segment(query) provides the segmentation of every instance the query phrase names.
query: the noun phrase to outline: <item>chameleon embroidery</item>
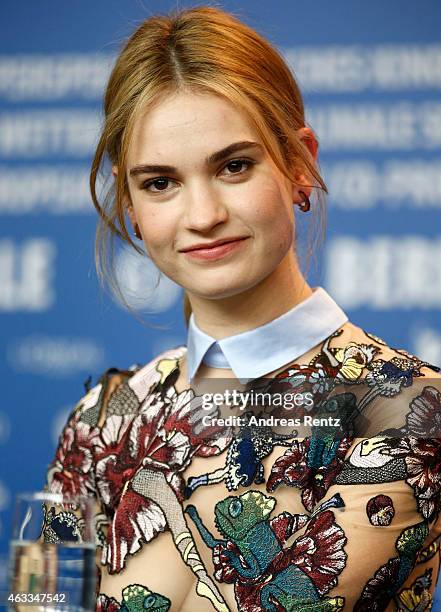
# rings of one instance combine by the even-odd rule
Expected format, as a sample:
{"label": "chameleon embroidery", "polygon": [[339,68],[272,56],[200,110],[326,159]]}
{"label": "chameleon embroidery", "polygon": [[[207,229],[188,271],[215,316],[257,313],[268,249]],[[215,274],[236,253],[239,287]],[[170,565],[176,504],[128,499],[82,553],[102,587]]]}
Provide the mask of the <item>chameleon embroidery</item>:
{"label": "chameleon embroidery", "polygon": [[122,591],[123,599],[121,607],[121,612],[140,612],[144,610],[149,610],[157,612],[167,612],[171,606],[171,601],[166,597],[158,593],[154,593],[142,585],[135,584],[127,587]]}
{"label": "chameleon embroidery", "polygon": [[[347,609],[370,612],[383,609],[393,600],[400,610],[416,612],[430,609],[436,569],[424,572],[420,565],[439,555],[441,535],[422,548],[432,522],[439,517],[440,493],[441,437],[439,441],[441,396],[436,388],[439,376],[417,396],[416,380],[423,365],[440,370],[396,348],[397,357],[390,359],[389,351],[353,342],[330,348],[331,340],[341,335],[341,330],[327,339],[315,358],[306,365],[293,364],[274,378],[273,388],[304,391],[312,388],[319,399],[342,385],[357,394],[339,406],[319,401],[319,409],[333,417],[335,408],[347,407],[344,436],[320,426],[302,440],[265,440],[265,433],[254,437],[248,428],[240,438],[227,438],[195,434],[195,402],[190,403],[191,390],[178,392],[172,388],[179,371],[179,359],[162,359],[137,370],[109,370],[70,418],[48,478],[54,492],[94,493],[101,505],[100,522],[108,531],[97,530],[109,575],[127,571],[125,563],[160,532],[168,529],[186,571],[194,572],[196,593],[205,598],[199,605],[225,612],[229,609],[215,581],[232,584],[239,612],[277,611],[310,612]],[[339,524],[338,512],[329,510],[344,505],[338,494],[319,505],[332,484],[343,494],[351,487],[390,482],[403,481],[412,489],[416,502],[414,512],[423,515],[424,523],[415,524],[420,518],[404,518],[397,487],[373,488],[355,504],[362,513],[366,537],[350,549],[345,543],[353,537],[350,520],[346,534]],[[99,593],[96,612],[151,610],[168,611],[173,604],[165,597],[142,586],[142,576],[133,577],[125,597],[117,600]],[[213,536],[191,505],[184,514],[184,499],[200,485],[224,483],[231,496],[216,504]],[[346,566],[359,563],[366,551],[371,552],[370,529],[382,529],[387,554],[378,546],[378,562],[362,580],[344,580]],[[81,536],[81,526],[71,515],[47,513],[45,537],[54,542]],[[364,434],[376,401],[386,409],[407,409],[407,402],[387,403],[407,387],[411,412],[396,419]],[[185,482],[184,473],[194,456],[210,457],[228,449],[232,458],[225,467]],[[276,501],[269,495],[280,485],[297,487],[307,514],[293,508],[272,517]],[[197,550],[190,518],[213,557],[214,576]],[[263,463],[276,445],[285,446],[270,472],[263,473]],[[284,491],[281,499],[293,504],[298,491]],[[239,490],[266,482],[267,492]],[[402,521],[399,539],[394,529]],[[169,354],[185,354],[185,347]],[[231,514],[237,506],[241,510],[235,518]],[[434,537],[440,532],[435,524]]]}
{"label": "chameleon embroidery", "polygon": [[122,590],[122,600],[120,604],[113,598],[109,597],[102,593],[100,593],[97,599],[97,604],[96,608],[97,612],[113,611],[128,612],[143,612],[146,610],[153,612],[166,612],[171,608],[171,603],[170,599],[158,593],[153,592],[143,585],[137,584],[131,584]]}
{"label": "chameleon embroidery", "polygon": [[[218,530],[226,539],[217,539],[207,530],[194,506],[187,506],[186,511],[195,524],[205,544],[212,549],[216,578],[225,582],[234,582],[236,599],[242,612],[261,609],[270,612],[281,610],[307,610],[313,612],[337,611],[343,609],[344,597],[323,598],[324,594],[337,584],[336,576],[344,569],[347,556],[343,549],[347,541],[342,529],[336,524],[334,514],[328,508],[342,506],[343,502],[338,494],[323,504],[315,516],[309,517],[305,515],[291,515],[287,511],[272,519],[268,519],[276,503],[275,499],[255,490],[251,490],[239,496],[230,496],[215,505],[215,523]],[[307,524],[306,532],[291,545],[283,548],[290,536]]]}

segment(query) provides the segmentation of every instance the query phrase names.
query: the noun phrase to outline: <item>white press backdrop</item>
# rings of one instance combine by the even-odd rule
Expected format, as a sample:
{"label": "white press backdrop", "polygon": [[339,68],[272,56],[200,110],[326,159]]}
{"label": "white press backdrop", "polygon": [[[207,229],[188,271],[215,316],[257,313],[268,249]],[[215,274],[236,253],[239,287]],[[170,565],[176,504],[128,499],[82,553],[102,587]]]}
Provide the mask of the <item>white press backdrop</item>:
{"label": "white press backdrop", "polygon": [[[101,96],[111,63],[121,43],[144,17],[177,6],[170,0],[103,0],[67,2],[3,0],[0,6],[0,366],[0,586],[5,575],[11,501],[16,491],[40,488],[65,418],[83,391],[83,383],[90,375],[94,381],[104,369],[146,362],[161,350],[185,341],[181,289],[164,277],[159,280],[154,266],[122,250],[117,261],[136,307],[142,310],[145,321],[164,326],[161,330],[144,326],[99,290],[93,264],[93,242],[96,219],[88,192],[88,170],[99,127]],[[309,282],[324,285],[357,324],[437,365],[441,365],[441,37],[441,4],[436,0],[415,3],[411,0],[274,1],[226,0],[218,4],[238,15],[270,39],[287,56],[304,94],[308,121],[319,137],[321,170],[329,189],[328,239],[319,270],[314,271]],[[182,0],[178,6],[192,5]]]}

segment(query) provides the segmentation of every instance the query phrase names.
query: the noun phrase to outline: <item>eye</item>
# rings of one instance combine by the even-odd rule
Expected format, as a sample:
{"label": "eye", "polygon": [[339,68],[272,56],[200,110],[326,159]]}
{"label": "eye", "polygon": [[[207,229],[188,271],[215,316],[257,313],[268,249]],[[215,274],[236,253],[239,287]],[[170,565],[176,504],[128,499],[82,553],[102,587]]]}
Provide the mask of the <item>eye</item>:
{"label": "eye", "polygon": [[144,598],[143,607],[146,609],[150,608],[155,605],[156,601],[156,596],[152,594],[151,594]]}
{"label": "eye", "polygon": [[241,167],[246,166],[246,171],[250,168],[253,163],[255,163],[250,160],[246,159],[237,159],[229,161],[225,166],[224,169],[227,168],[231,170],[233,170],[231,174],[243,174],[244,172],[239,171],[234,171],[234,169],[241,169]]}
{"label": "eye", "polygon": [[242,502],[239,499],[235,499],[230,503],[229,508],[229,514],[234,518],[238,517],[241,514],[243,505],[242,506]]}
{"label": "eye", "polygon": [[[157,178],[150,179],[142,183],[141,187],[142,189],[154,194],[165,193],[169,191],[168,186],[175,181],[167,177],[155,177]],[[235,159],[230,161],[224,166],[223,170],[228,168],[231,172],[226,176],[241,175],[248,171],[249,169],[255,162],[248,159]],[[245,170],[241,169],[245,166]]]}
{"label": "eye", "polygon": [[[154,193],[159,193],[167,191],[166,187],[169,182],[171,182],[171,179],[164,177],[156,177],[158,178],[148,180],[143,183],[141,187],[145,190]],[[150,187],[155,184],[156,189],[151,191]]]}

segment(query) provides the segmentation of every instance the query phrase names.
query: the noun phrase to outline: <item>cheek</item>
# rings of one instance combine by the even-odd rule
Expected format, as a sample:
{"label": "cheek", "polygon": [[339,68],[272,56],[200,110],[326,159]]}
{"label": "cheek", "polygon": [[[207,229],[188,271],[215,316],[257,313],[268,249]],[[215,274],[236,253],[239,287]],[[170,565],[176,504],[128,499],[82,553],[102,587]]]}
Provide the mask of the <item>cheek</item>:
{"label": "cheek", "polygon": [[162,213],[143,212],[143,214],[138,217],[139,223],[147,248],[150,252],[160,252],[165,246],[169,246],[173,241],[173,228],[174,226],[170,219],[168,219],[166,215]]}
{"label": "cheek", "polygon": [[251,196],[249,202],[250,202],[249,209],[250,216],[254,216],[255,223],[261,225],[267,225],[267,230],[272,226],[266,224],[276,224],[280,227],[288,225],[292,226],[294,219],[294,215],[293,204],[291,203],[289,194],[285,191],[282,185],[271,176],[267,175],[254,192]]}
{"label": "cheek", "polygon": [[294,235],[294,211],[288,203],[282,199],[279,192],[275,190],[273,193],[269,194],[265,200],[256,202],[253,210],[250,214],[253,226],[260,230],[261,236],[264,240],[278,245],[291,243]]}

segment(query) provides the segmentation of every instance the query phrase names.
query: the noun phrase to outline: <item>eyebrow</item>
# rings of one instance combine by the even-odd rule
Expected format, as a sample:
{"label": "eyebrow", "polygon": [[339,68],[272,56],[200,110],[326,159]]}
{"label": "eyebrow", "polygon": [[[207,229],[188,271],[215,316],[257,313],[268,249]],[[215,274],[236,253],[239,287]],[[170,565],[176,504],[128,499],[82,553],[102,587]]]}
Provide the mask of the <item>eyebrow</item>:
{"label": "eyebrow", "polygon": [[[233,143],[222,149],[208,156],[205,160],[207,166],[213,165],[223,160],[232,154],[240,150],[249,149],[257,149],[263,152],[264,148],[260,143],[250,141],[238,141],[240,142]],[[147,173],[152,173],[156,172],[160,173],[165,172],[174,173],[178,172],[176,167],[165,165],[157,165],[141,164],[131,168],[129,172],[130,176],[134,176]]]}

